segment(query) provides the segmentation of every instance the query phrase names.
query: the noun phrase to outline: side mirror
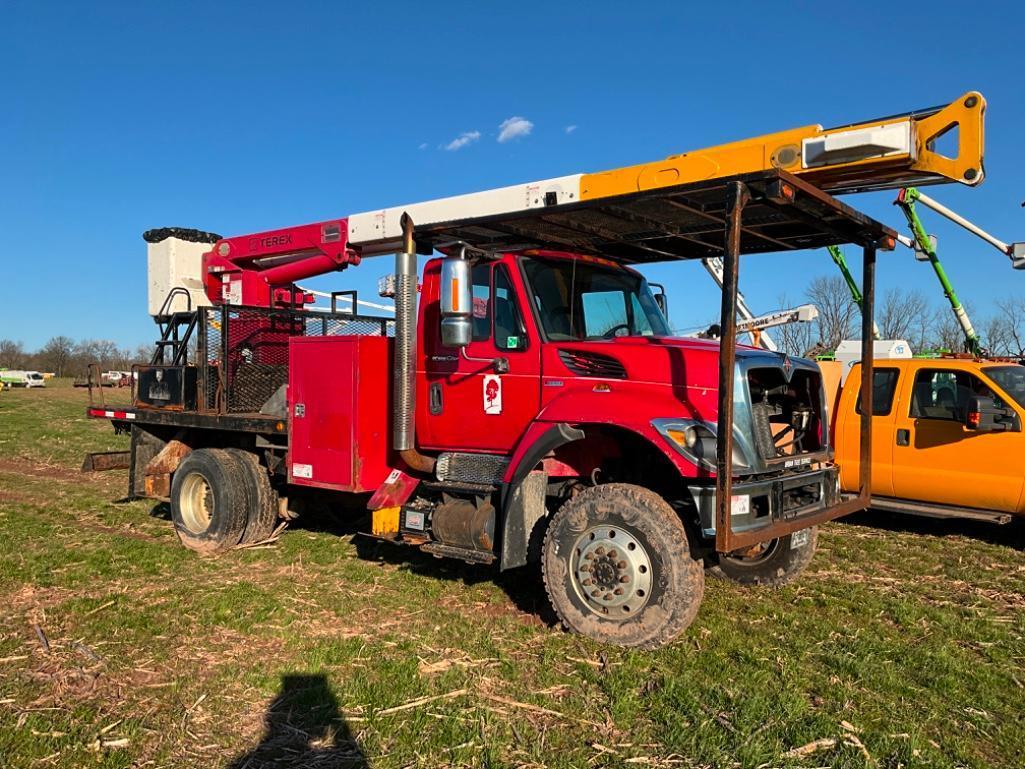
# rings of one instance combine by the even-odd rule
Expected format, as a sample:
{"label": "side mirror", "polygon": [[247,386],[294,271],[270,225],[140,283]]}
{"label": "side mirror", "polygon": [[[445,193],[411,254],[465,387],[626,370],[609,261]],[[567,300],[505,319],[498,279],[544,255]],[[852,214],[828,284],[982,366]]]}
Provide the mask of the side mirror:
{"label": "side mirror", "polygon": [[440,328],[442,344],[446,347],[465,348],[472,340],[472,294],[470,268],[469,262],[460,256],[452,256],[443,259],[441,273],[441,315]]}
{"label": "side mirror", "polygon": [[668,320],[669,316],[668,309],[668,301],[663,284],[648,283],[650,287],[658,289],[657,293],[653,292],[653,297],[656,304],[659,308],[665,318]]}
{"label": "side mirror", "polygon": [[980,432],[999,431],[1007,430],[1011,427],[1003,421],[1007,416],[1007,410],[996,405],[993,398],[982,396],[974,395],[969,397],[966,409],[964,413],[964,424],[967,429]]}

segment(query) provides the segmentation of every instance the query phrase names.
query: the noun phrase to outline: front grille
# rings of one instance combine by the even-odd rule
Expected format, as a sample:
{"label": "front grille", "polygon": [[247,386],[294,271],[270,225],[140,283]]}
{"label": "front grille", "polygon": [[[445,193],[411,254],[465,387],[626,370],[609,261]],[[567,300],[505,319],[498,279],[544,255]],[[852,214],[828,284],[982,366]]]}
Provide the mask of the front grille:
{"label": "front grille", "polygon": [[796,368],[788,379],[782,365],[775,367],[753,367],[747,371],[748,389],[751,401],[751,435],[755,449],[762,460],[775,460],[779,458],[820,451],[825,448],[825,412],[822,400],[821,375],[816,369]]}
{"label": "front grille", "polygon": [[579,376],[626,379],[626,370],[622,363],[613,357],[596,352],[563,348],[559,350],[559,356],[564,365],[571,371]]}

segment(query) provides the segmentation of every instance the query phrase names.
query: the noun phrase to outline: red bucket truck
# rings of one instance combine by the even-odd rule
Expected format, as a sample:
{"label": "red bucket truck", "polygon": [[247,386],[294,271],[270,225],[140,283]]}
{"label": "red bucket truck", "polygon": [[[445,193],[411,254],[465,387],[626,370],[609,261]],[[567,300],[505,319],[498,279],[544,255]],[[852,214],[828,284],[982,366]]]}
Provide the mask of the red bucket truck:
{"label": "red bucket truck", "polygon": [[[795,578],[815,553],[816,525],[867,505],[867,472],[859,495],[841,496],[832,455],[821,375],[813,362],[736,345],[736,288],[740,254],[807,249],[848,241],[864,247],[866,326],[870,331],[875,249],[893,247],[894,232],[827,195],[879,184],[949,180],[949,167],[932,168],[923,149],[941,111],[958,108],[957,119],[980,127],[958,162],[980,161],[965,183],[981,179],[981,96],[974,102],[834,129],[809,127],[617,171],[564,177],[228,239],[185,229],[150,232],[151,311],[162,331],[151,365],[139,366],[131,406],[91,405],[89,413],[131,433],[130,494],[168,500],[181,543],[209,554],[268,537],[295,492],[366,495],[372,535],[434,554],[509,569],[540,562],[547,594],[568,629],[617,644],[651,648],[671,641],[693,621],[703,593],[705,566],[742,583],[780,584]],[[722,343],[672,336],[663,295],[656,295],[634,264],[723,256]],[[350,268],[381,253],[395,253],[394,317],[361,315],[354,291],[333,296],[331,312],[309,308],[312,296],[295,284],[312,276]],[[714,159],[722,174],[694,162],[703,156]],[[870,423],[865,419],[862,452],[870,451]],[[418,278],[417,255],[432,255]]]}

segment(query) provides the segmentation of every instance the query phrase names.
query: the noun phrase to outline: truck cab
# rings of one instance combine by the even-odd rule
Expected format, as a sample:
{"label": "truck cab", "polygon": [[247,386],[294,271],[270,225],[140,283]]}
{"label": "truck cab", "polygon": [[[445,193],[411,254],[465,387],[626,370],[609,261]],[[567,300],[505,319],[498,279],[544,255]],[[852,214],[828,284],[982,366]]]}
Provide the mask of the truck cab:
{"label": "truck cab", "polygon": [[[494,481],[512,483],[539,462],[558,495],[598,479],[640,482],[679,504],[703,538],[715,538],[714,495],[719,343],[675,336],[645,278],[634,269],[601,257],[538,250],[525,253],[480,255],[470,261],[466,345],[452,347],[444,340],[443,258],[427,262],[420,304],[417,433],[424,448],[472,465],[476,480],[483,465],[502,469]],[[837,474],[827,461],[829,450],[821,377],[813,362],[743,346],[737,350],[734,441],[735,504],[731,521],[734,531],[752,531],[829,506],[838,500]],[[544,435],[562,425],[579,436],[533,456]]]}
{"label": "truck cab", "polygon": [[[945,357],[876,361],[874,375],[872,429],[872,475],[873,507],[928,515],[988,518],[999,521],[1025,514],[1025,433],[1021,432],[1025,410],[1025,367],[1014,361]],[[839,395],[835,418],[836,459],[841,469],[841,488],[856,487],[860,469],[858,454],[860,430],[858,363]]]}

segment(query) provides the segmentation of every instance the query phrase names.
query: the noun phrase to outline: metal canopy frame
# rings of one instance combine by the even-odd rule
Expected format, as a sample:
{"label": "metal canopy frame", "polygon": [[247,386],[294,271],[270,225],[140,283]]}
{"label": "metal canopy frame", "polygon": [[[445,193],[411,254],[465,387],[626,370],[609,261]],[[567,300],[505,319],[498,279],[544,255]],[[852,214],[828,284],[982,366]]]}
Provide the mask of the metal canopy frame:
{"label": "metal canopy frame", "polygon": [[892,250],[896,241],[896,232],[801,179],[777,169],[666,187],[577,203],[547,206],[518,213],[437,223],[416,227],[417,248],[440,248],[459,240],[483,249],[508,252],[535,249],[593,254],[631,264],[722,257],[724,277],[720,321],[719,391],[716,471],[716,550],[729,553],[765,541],[765,534],[759,531],[733,532],[732,527],[734,371],[736,352],[739,257],[743,254],[811,249],[850,243],[863,247],[861,426],[859,494],[819,513],[774,521],[770,533],[773,539],[868,507],[871,493],[871,449],[875,270],[877,249]]}
{"label": "metal canopy frame", "polygon": [[831,244],[854,243],[865,245],[897,236],[893,231],[796,176],[775,170],[712,179],[579,202],[528,209],[520,212],[461,219],[416,226],[416,241],[422,253],[460,240],[482,249],[505,252],[541,249],[600,255],[630,264],[719,257],[724,255],[723,233],[728,213],[728,187],[734,183],[744,184],[750,191],[741,232],[741,254],[823,248]]}

